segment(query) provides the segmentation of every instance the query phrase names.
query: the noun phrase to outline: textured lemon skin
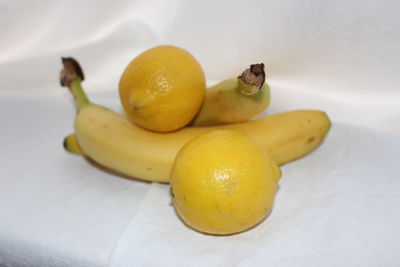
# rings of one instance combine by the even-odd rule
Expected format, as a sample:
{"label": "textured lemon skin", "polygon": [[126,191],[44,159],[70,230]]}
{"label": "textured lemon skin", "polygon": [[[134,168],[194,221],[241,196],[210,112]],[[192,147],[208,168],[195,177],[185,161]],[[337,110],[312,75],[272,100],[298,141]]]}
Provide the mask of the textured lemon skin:
{"label": "textured lemon skin", "polygon": [[121,77],[119,85],[120,100],[125,111],[129,119],[135,123],[147,129],[155,131],[164,132],[173,131],[182,128],[192,120],[199,110],[204,99],[206,85],[204,72],[196,59],[187,51],[178,47],[167,45],[162,45],[147,50],[132,60],[126,68]]}
{"label": "textured lemon skin", "polygon": [[186,224],[196,230],[205,233],[219,235],[227,235],[244,231],[254,226],[264,219],[272,207],[277,186],[277,180],[274,176],[274,164],[270,159],[265,150],[258,145],[247,135],[240,132],[228,130],[218,130],[203,134],[189,141],[178,153],[172,168],[170,179],[174,199],[173,203],[177,212]]}

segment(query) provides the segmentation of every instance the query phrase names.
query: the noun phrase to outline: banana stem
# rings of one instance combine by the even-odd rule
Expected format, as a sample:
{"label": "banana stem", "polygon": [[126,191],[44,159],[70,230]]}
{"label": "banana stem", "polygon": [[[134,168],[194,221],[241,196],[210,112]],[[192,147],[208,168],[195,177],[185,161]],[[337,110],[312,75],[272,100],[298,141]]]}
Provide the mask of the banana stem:
{"label": "banana stem", "polygon": [[245,95],[252,95],[258,92],[259,88],[257,86],[249,85],[244,83],[243,80],[239,79],[238,80],[238,85],[237,90],[238,88],[239,92]]}
{"label": "banana stem", "polygon": [[238,78],[238,90],[242,93],[246,95],[252,95],[257,93],[260,88],[264,85],[265,81],[265,77],[264,64],[262,63],[260,64],[254,64],[250,65],[250,68],[245,70]]}
{"label": "banana stem", "polygon": [[90,102],[88,98],[81,85],[81,80],[80,78],[76,78],[70,85],[69,88],[72,93],[74,97],[76,106],[78,111],[85,106],[90,104]]}
{"label": "banana stem", "polygon": [[76,106],[78,111],[85,106],[91,104],[85,92],[81,85],[81,84],[84,79],[84,75],[82,69],[79,64],[75,59],[71,58],[62,58],[62,62],[64,67],[61,71],[60,78],[60,82],[62,86],[69,88],[74,97]]}

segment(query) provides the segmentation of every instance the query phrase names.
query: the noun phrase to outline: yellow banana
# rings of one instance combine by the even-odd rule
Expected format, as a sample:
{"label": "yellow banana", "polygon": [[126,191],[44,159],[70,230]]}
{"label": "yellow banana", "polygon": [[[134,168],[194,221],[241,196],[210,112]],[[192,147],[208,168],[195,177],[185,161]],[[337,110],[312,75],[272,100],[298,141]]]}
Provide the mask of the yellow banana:
{"label": "yellow banana", "polygon": [[75,130],[78,141],[83,151],[91,158],[106,167],[137,178],[150,181],[168,182],[170,170],[176,155],[184,144],[199,134],[216,129],[229,129],[241,131],[250,135],[260,144],[267,149],[272,159],[279,165],[286,163],[309,153],[320,144],[330,128],[330,120],[324,112],[313,110],[300,110],[286,112],[247,122],[221,126],[199,127],[188,127],[176,132],[168,133],[160,133],[150,132],[132,124],[124,116],[112,111],[96,105],[91,105],[82,109],[77,116],[75,123]]}
{"label": "yellow banana", "polygon": [[207,89],[205,99],[199,112],[191,123],[192,126],[207,126],[241,122],[246,121],[259,114],[267,108],[270,102],[270,89],[265,80],[264,64],[252,64],[249,69],[245,70],[238,78],[230,79],[221,82],[214,86]]}
{"label": "yellow banana", "polygon": [[[90,103],[80,85],[81,79],[70,74],[74,82],[62,82],[63,85],[68,85],[73,93],[79,111],[75,120],[75,131],[78,143],[86,155],[103,166],[135,178],[149,181],[162,182],[168,182],[171,168],[176,155],[183,145],[196,136],[202,133],[218,129],[229,129],[241,131],[250,135],[261,145],[266,148],[273,160],[280,165],[298,158],[310,152],[320,144],[328,132],[330,125],[330,121],[327,115],[323,112],[315,110],[300,110],[286,112],[247,122],[217,126],[201,127],[187,127],[179,131],[168,133],[159,133],[148,131],[133,124],[124,116],[104,107]],[[64,59],[65,70],[71,65]],[[69,76],[65,74],[61,77]]]}

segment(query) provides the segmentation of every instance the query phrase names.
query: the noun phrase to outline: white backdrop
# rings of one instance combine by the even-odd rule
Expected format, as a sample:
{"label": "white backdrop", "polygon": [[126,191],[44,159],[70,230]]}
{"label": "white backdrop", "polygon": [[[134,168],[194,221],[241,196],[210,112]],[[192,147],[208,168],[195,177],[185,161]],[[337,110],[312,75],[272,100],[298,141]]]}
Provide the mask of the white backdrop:
{"label": "white backdrop", "polygon": [[[394,0],[304,1],[181,1],[177,0],[121,1],[44,1],[0,0],[0,123],[2,131],[0,142],[0,265],[19,266],[130,266],[146,265],[250,266],[398,266],[400,261],[397,245],[400,234],[399,160],[400,112],[400,3]],[[264,61],[272,94],[272,105],[263,115],[298,108],[317,108],[327,111],[333,122],[333,127],[324,144],[311,155],[283,167],[283,176],[273,212],[263,224],[249,232],[229,237],[214,237],[201,235],[186,228],[177,218],[169,202],[168,186],[127,180],[95,168],[82,158],[65,153],[61,145],[62,139],[73,130],[74,107],[67,91],[59,87],[58,76],[61,66],[60,56],[73,56],[82,64],[87,78],[84,85],[94,101],[121,111],[117,91],[119,77],[130,60],[140,52],[157,44],[174,44],[189,50],[202,64],[209,84],[237,75],[250,64]]]}

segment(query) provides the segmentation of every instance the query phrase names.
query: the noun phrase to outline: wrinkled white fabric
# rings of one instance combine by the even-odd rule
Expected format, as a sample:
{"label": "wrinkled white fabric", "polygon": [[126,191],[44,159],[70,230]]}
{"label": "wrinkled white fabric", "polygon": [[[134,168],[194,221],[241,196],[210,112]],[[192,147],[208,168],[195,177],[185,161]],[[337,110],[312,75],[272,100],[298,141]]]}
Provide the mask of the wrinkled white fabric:
{"label": "wrinkled white fabric", "polygon": [[[42,1],[0,0],[0,167],[0,266],[223,266],[399,266],[400,260],[397,245],[400,234],[400,166],[400,98],[399,83],[400,4],[395,0],[337,1],[169,1],[161,0],[139,1]],[[63,138],[73,131],[74,108],[69,91],[60,87],[58,80],[62,56],[72,56],[80,61],[86,76],[84,85],[92,101],[121,111],[117,91],[120,74],[132,58],[144,50],[159,44],[174,44],[189,50],[203,66],[209,84],[237,75],[250,64],[264,62],[272,96],[271,107],[261,116],[288,110],[310,108],[325,110],[332,120],[332,128],[324,143],[312,154],[282,167],[283,174],[273,210],[269,217],[256,228],[238,235],[219,237],[200,234],[186,227],[177,217],[172,206],[168,185],[139,182],[107,172],[83,158],[66,153],[62,147]]]}

